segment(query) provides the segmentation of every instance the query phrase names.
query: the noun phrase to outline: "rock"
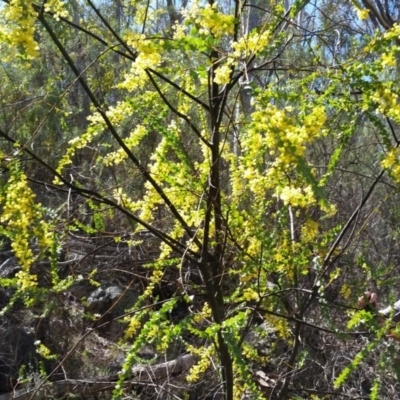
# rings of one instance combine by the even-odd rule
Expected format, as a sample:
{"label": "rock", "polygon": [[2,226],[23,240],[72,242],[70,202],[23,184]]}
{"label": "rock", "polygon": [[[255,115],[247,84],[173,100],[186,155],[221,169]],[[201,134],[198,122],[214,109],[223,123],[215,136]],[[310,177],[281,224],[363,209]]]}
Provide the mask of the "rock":
{"label": "rock", "polygon": [[87,300],[87,310],[93,313],[98,314],[102,314],[108,311],[113,305],[122,295],[125,291],[119,286],[110,286],[108,287],[100,287],[91,293]]}
{"label": "rock", "polygon": [[101,316],[95,323],[94,327],[100,327],[105,324],[106,324],[100,332],[104,333],[111,332],[113,336],[118,335],[122,329],[122,325],[117,323],[107,324],[107,323],[120,316],[123,315],[126,309],[134,305],[138,298],[139,292],[135,290],[137,288],[130,288],[126,290],[118,285],[111,285],[109,286],[104,286],[100,287],[91,293],[88,298],[86,310],[93,314],[97,314]]}
{"label": "rock", "polygon": [[10,278],[14,277],[16,273],[20,270],[20,268],[15,257],[8,257],[0,266],[0,278]]}

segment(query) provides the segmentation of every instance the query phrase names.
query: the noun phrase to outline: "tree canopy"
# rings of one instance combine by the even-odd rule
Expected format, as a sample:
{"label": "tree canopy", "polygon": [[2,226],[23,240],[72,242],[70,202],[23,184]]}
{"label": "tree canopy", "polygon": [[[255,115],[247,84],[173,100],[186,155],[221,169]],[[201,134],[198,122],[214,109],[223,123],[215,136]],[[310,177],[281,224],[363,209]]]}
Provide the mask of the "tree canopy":
{"label": "tree canopy", "polygon": [[357,299],[367,288],[379,292],[382,303],[391,304],[399,295],[399,257],[400,105],[399,101],[400,7],[395,0],[328,1],[190,0],[41,1],[3,0],[0,10],[1,91],[0,102],[0,154],[2,183],[0,189],[0,297],[4,330],[22,326],[35,340],[36,361],[20,363],[18,373],[0,390],[25,389],[24,381],[35,381],[32,398],[52,383],[60,398],[68,397],[70,389],[61,390],[60,383],[109,375],[114,377],[91,398],[262,399],[394,398],[399,367],[395,328],[391,323],[377,324],[373,313],[357,308]]}

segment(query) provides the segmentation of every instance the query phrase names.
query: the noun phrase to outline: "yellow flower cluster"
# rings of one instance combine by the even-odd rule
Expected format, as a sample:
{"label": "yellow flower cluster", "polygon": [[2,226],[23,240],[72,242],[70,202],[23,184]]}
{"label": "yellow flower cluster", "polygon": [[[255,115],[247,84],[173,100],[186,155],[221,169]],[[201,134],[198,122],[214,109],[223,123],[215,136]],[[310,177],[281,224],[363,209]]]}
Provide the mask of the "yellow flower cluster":
{"label": "yellow flower cluster", "polygon": [[146,72],[146,68],[154,68],[160,65],[162,59],[163,41],[161,40],[149,38],[142,34],[138,34],[131,32],[125,33],[125,39],[128,45],[137,51],[138,54],[135,61],[132,64],[130,72],[125,75],[125,80],[117,86],[117,87],[132,91],[136,89],[144,87],[148,79]]}
{"label": "yellow flower cluster", "polygon": [[68,16],[68,12],[65,8],[65,4],[63,1],[57,0],[47,0],[44,5],[44,8],[45,12],[52,12],[54,17],[58,22],[61,16],[61,18],[65,18]]}
{"label": "yellow flower cluster", "polygon": [[32,221],[35,221],[37,211],[34,206],[34,196],[28,188],[25,176],[21,173],[20,177],[11,176],[8,189],[5,198],[5,202],[2,214],[0,218],[0,222],[7,223],[8,231],[13,232],[16,236],[12,244],[13,249],[23,269],[25,270],[29,269],[34,257],[33,253],[29,245],[29,241]]}
{"label": "yellow flower cluster", "polygon": [[200,323],[206,320],[211,317],[212,314],[211,309],[208,303],[206,301],[202,309],[199,313],[195,314],[193,319],[195,323]]}
{"label": "yellow flower cluster", "polygon": [[244,342],[242,345],[242,352],[243,356],[247,359],[255,361],[255,362],[264,363],[268,361],[268,357],[260,355],[257,350],[252,344]]}
{"label": "yellow flower cluster", "polygon": [[357,15],[360,20],[367,20],[369,17],[369,10],[367,9],[356,8]]}
{"label": "yellow flower cluster", "polygon": [[[95,112],[87,118],[90,124],[86,132],[83,134],[69,141],[70,146],[68,148],[65,154],[61,159],[57,168],[57,172],[61,173],[66,166],[72,163],[72,158],[76,151],[76,150],[81,149],[88,145],[93,139],[95,137],[106,129],[106,124],[102,116],[99,112]],[[118,102],[116,106],[111,106],[106,112],[106,114],[111,123],[117,126],[123,122],[128,116],[132,114],[133,110],[132,106],[127,102]],[[124,160],[126,156],[122,148],[119,151],[112,153],[100,160],[104,162],[105,165],[111,165],[113,162],[118,163]],[[130,138],[127,139],[128,146],[134,146],[136,142],[139,143],[140,139],[147,133],[141,129],[145,128],[140,127],[131,134]],[[54,184],[60,184],[60,180],[55,177]]]}
{"label": "yellow flower cluster", "polygon": [[289,205],[299,207],[306,207],[315,204],[315,200],[313,191],[310,186],[302,187],[295,187],[286,186],[277,189],[276,192],[277,196],[283,201],[285,205]]}
{"label": "yellow flower cluster", "polygon": [[383,66],[394,67],[396,66],[396,59],[394,54],[392,53],[394,52],[390,52],[388,53],[383,53],[381,57],[382,63]]}
{"label": "yellow flower cluster", "polygon": [[341,287],[340,291],[341,295],[346,299],[348,299],[352,293],[352,290],[350,286],[345,284]]}
{"label": "yellow flower cluster", "polygon": [[390,40],[394,39],[396,40],[400,39],[400,25],[397,21],[396,23],[394,23],[392,27],[385,32],[383,36],[385,39]]}
{"label": "yellow flower cluster", "polygon": [[189,352],[201,357],[197,364],[192,367],[187,375],[186,380],[191,383],[196,382],[201,378],[201,374],[207,371],[211,364],[210,359],[213,352],[213,347],[211,346],[205,348],[197,349],[191,346],[188,349]]}
{"label": "yellow flower cluster", "polygon": [[268,322],[269,323],[274,327],[277,333],[281,338],[286,340],[290,343],[292,341],[291,332],[289,325],[287,321],[281,318],[271,315],[267,315],[266,318]]}
{"label": "yellow flower cluster", "polygon": [[[176,221],[174,224],[173,228],[168,232],[169,236],[178,240],[183,237],[184,234],[184,230],[180,223]],[[160,244],[160,252],[159,259],[166,259],[171,255],[172,251],[171,247],[167,244],[163,242],[163,243]]]}
{"label": "yellow flower cluster", "polygon": [[383,34],[379,33],[369,41],[369,42],[365,47],[364,52],[372,54],[381,53],[383,49],[388,49],[395,52],[399,50],[397,44],[397,43],[400,38],[400,25],[397,21],[392,27],[386,30]]}
{"label": "yellow flower cluster", "polygon": [[16,278],[17,278],[18,286],[21,291],[25,291],[33,288],[37,286],[37,276],[23,270],[22,270],[18,272],[17,271]]}
{"label": "yellow flower cluster", "polygon": [[273,254],[274,265],[274,269],[279,272],[282,272],[286,274],[288,280],[291,280],[293,276],[293,270],[292,263],[294,242],[290,242],[285,238],[281,243],[277,243],[275,250],[275,254]]}
{"label": "yellow flower cluster", "polygon": [[400,105],[398,102],[398,95],[392,91],[389,87],[381,87],[380,89],[376,90],[372,97],[372,101],[374,101],[378,106],[376,112],[390,117],[394,119],[398,123],[400,123]]}
{"label": "yellow flower cluster", "polygon": [[153,292],[155,287],[159,284],[164,274],[164,273],[161,269],[158,269],[154,270],[152,275],[149,281],[149,283],[144,292],[141,296],[141,298],[147,298],[151,296]]}
{"label": "yellow flower cluster", "polygon": [[310,399],[313,400],[324,400],[322,399],[317,395],[311,394],[311,395]]}
{"label": "yellow flower cluster", "polygon": [[314,239],[318,234],[319,225],[316,221],[310,220],[309,220],[305,222],[301,228],[301,232],[302,240],[303,243],[308,243],[313,241]]}
{"label": "yellow flower cluster", "polygon": [[24,52],[28,58],[34,58],[38,56],[39,47],[34,38],[35,28],[35,22],[37,14],[33,7],[33,2],[29,0],[12,0],[7,4],[5,5],[2,11],[3,16],[6,23],[0,27],[0,36],[4,37],[10,44],[15,46]]}
{"label": "yellow flower cluster", "polygon": [[135,336],[141,327],[142,325],[142,323],[139,318],[136,317],[138,316],[131,316],[133,317],[128,317],[124,320],[129,322],[129,324],[124,333],[127,338],[131,338]]}
{"label": "yellow flower cluster", "polygon": [[149,343],[151,343],[160,336],[163,337],[162,332],[163,330],[162,321],[156,321],[159,323],[155,324],[151,324],[149,328],[146,331],[146,339],[147,339]]}
{"label": "yellow flower cluster", "polygon": [[[251,379],[250,372],[247,368],[243,368],[243,360],[236,357],[235,358],[233,366],[234,372],[233,395],[233,400],[254,399],[259,400],[268,398],[270,396],[265,396],[257,387],[255,380]],[[247,344],[243,343],[242,348],[242,357],[245,357],[246,360],[252,360],[252,362],[262,365],[264,365],[270,361],[266,357],[262,357],[258,356],[255,348],[250,348]],[[249,351],[245,350],[246,346]]]}
{"label": "yellow flower cluster", "polygon": [[57,355],[51,353],[50,349],[43,344],[38,341],[39,342],[35,342],[36,347],[37,345],[36,352],[44,358],[48,360],[53,360],[57,358]]}
{"label": "yellow flower cluster", "polygon": [[[89,127],[85,133],[80,136],[70,140],[69,143],[70,145],[64,155],[61,159],[57,168],[56,171],[61,174],[64,168],[72,163],[72,158],[76,151],[76,150],[84,148],[88,144],[92,141],[94,137],[101,132],[93,127]],[[60,178],[56,177],[52,182],[57,185],[61,184]]]}
{"label": "yellow flower cluster", "polygon": [[[168,336],[168,330],[171,329],[170,327],[166,326],[165,332],[161,337],[161,338],[157,344],[157,346],[156,348],[158,352],[163,353],[167,351],[173,339],[169,334]],[[158,338],[161,332],[157,331],[158,336]]]}
{"label": "yellow flower cluster", "polygon": [[157,54],[160,56],[159,52],[161,47],[164,43],[163,41],[155,38],[146,37],[146,35],[132,32],[127,32],[124,36],[127,44],[134,49],[139,53],[142,53],[148,55],[152,55]]}
{"label": "yellow flower cluster", "polygon": [[43,217],[40,204],[35,204],[34,195],[28,186],[25,174],[20,171],[18,165],[14,163],[10,169],[11,174],[7,186],[6,192],[1,198],[2,206],[2,213],[0,217],[0,222],[5,225],[4,232],[12,241],[12,247],[20,265],[21,269],[16,275],[19,288],[23,290],[37,286],[37,277],[30,272],[30,267],[35,259],[35,255],[30,247],[30,240],[35,236],[42,250],[51,246],[52,240],[51,233],[47,224],[43,221]]}
{"label": "yellow flower cluster", "polygon": [[242,299],[245,301],[250,301],[254,300],[255,301],[259,301],[260,298],[258,293],[253,289],[250,287],[244,289],[243,294],[241,299]]}
{"label": "yellow flower cluster", "polygon": [[[117,165],[126,160],[128,156],[123,148],[119,148],[119,149],[115,151],[110,153],[103,158],[102,161],[104,165],[109,166],[113,164]],[[131,149],[138,145],[143,137],[147,134],[146,128],[139,124],[134,130],[127,139],[124,140],[125,144]]]}
{"label": "yellow flower cluster", "polygon": [[[203,162],[198,162],[193,165],[185,158],[187,157],[185,149],[182,149],[180,128],[175,121],[171,121],[162,139],[153,153],[152,157],[152,165],[148,168],[151,174],[177,209],[188,225],[193,226],[198,226],[204,214],[204,210],[199,205],[199,199],[203,189],[202,183],[208,178],[209,168],[204,167],[205,164],[209,165],[209,160],[207,159]],[[152,185],[145,183],[146,193],[142,199],[137,201],[133,207],[141,212],[139,217],[146,221],[152,221],[154,213],[157,211],[157,207],[163,203],[161,198]],[[183,233],[181,225],[174,223],[169,233],[170,236],[178,238],[182,236]],[[164,245],[160,248],[164,257],[170,252],[169,248]],[[205,151],[205,158],[208,154],[200,144],[201,151]],[[201,236],[201,231],[197,231],[197,237]]]}
{"label": "yellow flower cluster", "polygon": [[232,15],[225,15],[217,11],[215,4],[211,6],[208,3],[205,8],[200,11],[199,16],[194,21],[202,26],[200,33],[208,34],[210,32],[217,38],[218,38],[224,35],[232,35],[234,32],[234,24],[235,20]]}
{"label": "yellow flower cluster", "polygon": [[116,201],[126,209],[131,212],[135,212],[139,210],[140,209],[140,205],[132,200],[123,190],[122,188],[118,188],[113,191],[113,196]]}
{"label": "yellow flower cluster", "polygon": [[247,136],[245,131],[244,133],[242,143],[244,150],[244,154],[241,158],[234,155],[229,156],[231,163],[231,177],[232,199],[239,199],[248,188],[255,196],[255,201],[263,201],[265,198],[265,192],[269,187],[268,183],[265,179],[262,169],[260,168],[263,162],[263,154],[265,151],[265,147],[263,144],[263,135],[259,132],[251,131]]}
{"label": "yellow flower cluster", "polygon": [[237,375],[234,380],[233,393],[233,400],[240,400],[247,397],[245,394],[246,394],[247,389],[246,385],[241,378],[241,376],[237,377]]}
{"label": "yellow flower cluster", "polygon": [[232,57],[238,59],[247,58],[264,50],[269,44],[271,40],[271,32],[268,30],[261,32],[257,32],[253,31],[249,33],[249,35],[241,37],[237,42],[233,42],[232,45],[233,50]]}
{"label": "yellow flower cluster", "polygon": [[286,165],[297,162],[299,156],[304,156],[306,149],[306,144],[310,143],[315,139],[325,134],[324,126],[326,119],[325,107],[321,106],[315,107],[310,114],[306,115],[301,122],[297,125],[295,119],[287,113],[292,111],[289,107],[285,110],[281,110],[272,105],[268,105],[265,109],[259,109],[252,114],[253,120],[257,131],[264,132],[263,142],[269,150],[271,155],[275,155],[276,151],[279,153],[276,156],[276,164]]}
{"label": "yellow flower cluster", "polygon": [[212,5],[208,4],[204,7],[200,7],[199,2],[194,0],[191,7],[183,12],[185,19],[185,23],[188,25],[195,22],[199,27],[199,33],[207,35],[212,34],[215,38],[219,38],[225,35],[230,35],[234,34],[235,20],[234,16],[224,14],[218,11],[216,3]]}
{"label": "yellow flower cluster", "polygon": [[[106,113],[107,117],[113,125],[118,125],[123,121],[130,115],[134,112],[132,105],[128,102],[118,102],[116,106],[110,106]],[[106,124],[103,117],[100,113],[96,111],[91,115],[86,118],[90,123],[91,127],[97,130],[101,130],[106,128]]]}
{"label": "yellow flower cluster", "polygon": [[[287,182],[287,172],[296,169],[300,160],[306,157],[307,146],[317,138],[326,134],[324,127],[326,120],[325,108],[317,105],[311,112],[301,114],[295,117],[292,108],[280,109],[270,104],[264,105],[258,104],[256,110],[252,115],[252,125],[249,130],[244,132],[242,140],[243,156],[232,158],[232,196],[238,198],[243,190],[244,184],[254,195],[255,201],[264,202],[267,191],[274,190],[276,195],[286,203],[295,206],[305,207],[315,203],[312,187],[308,186],[304,187],[304,180],[297,181],[292,179],[290,186],[285,187],[283,182]],[[266,161],[265,153],[270,153],[271,161]]]}
{"label": "yellow flower cluster", "polygon": [[400,149],[398,148],[394,148],[389,151],[383,159],[381,163],[381,164],[383,168],[391,170],[391,175],[394,180],[398,182],[400,182]]}
{"label": "yellow flower cluster", "polygon": [[216,69],[215,72],[214,82],[221,85],[224,85],[229,83],[232,70],[232,69],[229,65],[225,64]]}
{"label": "yellow flower cluster", "polygon": [[135,209],[140,210],[140,218],[144,221],[149,222],[153,220],[153,214],[157,211],[157,207],[161,204],[163,204],[160,195],[156,191],[153,186],[148,183],[145,184],[146,193],[141,200],[136,201],[133,206]]}
{"label": "yellow flower cluster", "polygon": [[187,27],[176,22],[176,23],[173,27],[173,39],[177,40],[181,40],[182,39],[186,36],[187,32]]}

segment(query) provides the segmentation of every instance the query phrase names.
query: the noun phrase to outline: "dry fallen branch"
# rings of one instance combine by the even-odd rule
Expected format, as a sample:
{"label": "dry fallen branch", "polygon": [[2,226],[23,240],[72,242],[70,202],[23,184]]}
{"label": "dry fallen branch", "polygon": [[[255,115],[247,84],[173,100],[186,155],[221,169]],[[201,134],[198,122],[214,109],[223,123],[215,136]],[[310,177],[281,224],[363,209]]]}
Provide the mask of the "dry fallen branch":
{"label": "dry fallen branch", "polygon": [[132,368],[132,376],[139,380],[139,382],[143,382],[156,381],[179,374],[187,370],[193,366],[195,362],[195,356],[188,354],[177,358],[177,359],[163,363],[157,364],[153,366],[147,366],[143,367],[139,366]]}
{"label": "dry fallen branch", "polygon": [[[1,395],[0,400],[28,400],[58,397],[65,397],[68,393],[72,393],[87,396],[104,391],[112,390],[118,378],[117,374],[96,379],[71,379],[53,382],[42,386],[37,392],[34,387],[28,390],[24,389],[19,390]],[[132,369],[132,374],[131,378],[125,381],[126,385],[138,384],[157,381],[179,375],[188,370],[195,362],[195,356],[188,354],[180,357],[174,360],[150,366],[137,366]]]}

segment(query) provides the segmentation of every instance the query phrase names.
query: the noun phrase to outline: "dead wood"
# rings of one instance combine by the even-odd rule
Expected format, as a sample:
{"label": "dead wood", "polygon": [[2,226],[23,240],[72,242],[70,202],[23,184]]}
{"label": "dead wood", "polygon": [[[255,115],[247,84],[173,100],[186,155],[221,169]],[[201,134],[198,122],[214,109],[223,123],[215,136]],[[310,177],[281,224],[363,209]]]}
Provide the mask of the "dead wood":
{"label": "dead wood", "polygon": [[[28,390],[22,389],[1,395],[0,400],[36,400],[46,398],[53,398],[55,397],[62,398],[71,393],[81,396],[89,396],[100,392],[112,390],[118,378],[118,374],[94,379],[69,379],[58,381],[43,385],[39,390],[32,388]],[[164,379],[173,377],[182,374],[195,364],[195,356],[188,354],[179,357],[174,360],[153,365],[139,366],[132,367],[132,376],[125,381],[125,385],[143,384],[151,382],[158,382]]]}

